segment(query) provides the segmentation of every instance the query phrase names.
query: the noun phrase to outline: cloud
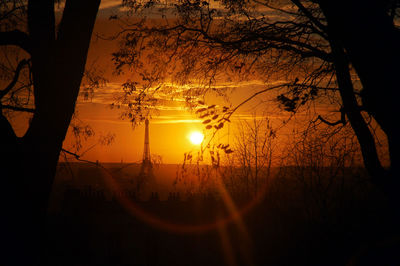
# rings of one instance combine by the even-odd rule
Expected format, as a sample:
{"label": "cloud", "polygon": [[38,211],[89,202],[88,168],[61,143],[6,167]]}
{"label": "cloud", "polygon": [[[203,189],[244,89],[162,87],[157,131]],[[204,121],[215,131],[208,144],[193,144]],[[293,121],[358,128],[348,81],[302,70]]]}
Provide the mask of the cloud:
{"label": "cloud", "polygon": [[[122,2],[121,0],[102,0],[99,7],[100,10],[108,9],[113,8],[113,9],[116,8],[115,11],[118,11],[120,6],[121,6]],[[65,1],[60,1],[55,4],[55,12],[61,12],[64,10],[65,6]]]}
{"label": "cloud", "polygon": [[[162,87],[151,96],[158,100],[162,100],[164,105],[166,101],[170,105],[175,105],[177,104],[182,105],[186,100],[187,92],[193,92],[194,95],[189,96],[196,97],[204,95],[196,95],[196,92],[205,92],[206,89],[201,84],[190,84],[182,85],[171,83],[164,83]],[[118,97],[123,96],[122,83],[110,82],[106,86],[94,89],[93,97],[90,101],[84,100],[84,89],[82,88],[78,102],[82,103],[89,102],[108,104],[115,103]],[[213,90],[238,89],[242,89],[246,91],[259,89],[272,84],[265,84],[264,82],[256,80],[241,82],[226,82],[213,86]],[[149,89],[149,93],[152,93],[154,89]]]}
{"label": "cloud", "polygon": [[196,123],[200,123],[203,121],[199,119],[180,119],[162,120],[158,120],[158,116],[154,121],[150,122],[153,124],[178,124],[187,123],[191,124]]}
{"label": "cloud", "polygon": [[[172,116],[157,116],[152,119],[150,123],[153,124],[181,124],[188,123],[186,124],[200,123],[203,121],[199,119],[194,119],[188,115],[187,118],[182,118],[182,116],[177,115],[176,117]],[[84,118],[86,119],[81,119],[90,122],[100,123],[113,124],[130,124],[132,123],[128,120],[115,119],[104,119],[98,118],[100,119],[92,118]]]}
{"label": "cloud", "polygon": [[99,8],[102,9],[117,7],[121,6],[122,1],[120,0],[102,0]]}
{"label": "cloud", "polygon": [[[166,83],[152,96],[157,99],[156,104],[142,103],[142,106],[155,112],[153,123],[162,124],[185,123],[197,123],[201,122],[191,110],[186,103],[186,99],[184,93],[201,86],[197,84],[179,85],[171,83]],[[256,119],[261,119],[264,115],[272,119],[287,119],[289,114],[278,109],[277,105],[274,101],[274,97],[265,100],[261,94],[258,98],[241,107],[232,117],[233,120],[254,120],[253,113],[262,114],[262,116],[257,115]],[[269,83],[257,80],[233,83],[226,82],[220,84],[215,88],[235,88],[228,96],[231,106],[235,106],[254,93],[269,86],[284,83],[282,80]],[[86,102],[81,94],[78,101],[78,106],[83,106],[93,104],[98,104],[104,106],[98,108],[107,108],[110,104],[118,102],[118,97],[122,97],[123,93],[121,87],[122,83],[110,82],[104,87],[95,89],[93,97],[90,101],[86,100]],[[320,103],[314,107],[319,113],[325,113],[333,107]],[[221,99],[212,96],[207,99],[208,104],[226,105],[226,103]],[[123,112],[125,108],[123,106],[120,110],[114,109],[114,112]],[[296,115],[300,117],[306,114],[300,113]],[[172,114],[168,118],[166,114]],[[129,123],[126,120],[122,123]],[[103,119],[104,112],[102,112]],[[201,95],[195,97],[201,97]]]}

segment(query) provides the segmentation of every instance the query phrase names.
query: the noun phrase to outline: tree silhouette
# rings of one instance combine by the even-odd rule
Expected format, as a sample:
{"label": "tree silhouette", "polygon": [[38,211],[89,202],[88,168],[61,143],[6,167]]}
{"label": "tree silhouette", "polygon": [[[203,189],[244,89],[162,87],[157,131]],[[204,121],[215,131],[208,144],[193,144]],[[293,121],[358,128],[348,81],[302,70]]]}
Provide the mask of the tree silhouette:
{"label": "tree silhouette", "polygon": [[[375,183],[382,187],[390,197],[394,200],[396,205],[399,201],[397,190],[400,176],[399,165],[399,158],[400,146],[398,138],[400,130],[393,118],[397,112],[398,92],[398,82],[396,76],[400,54],[398,47],[400,43],[400,35],[395,23],[399,1],[355,1],[348,2],[340,1],[333,4],[328,1],[321,1],[320,6],[327,20],[327,30],[330,34],[332,51],[334,55],[337,72],[341,73],[343,92],[342,98],[347,109],[346,113],[351,123],[363,150],[364,163]],[[377,158],[373,138],[365,125],[365,120],[359,114],[361,108],[373,117],[385,133],[389,144],[390,168],[384,169]],[[345,73],[350,63],[354,68],[362,85],[361,95],[362,105],[358,106],[355,101],[354,94],[350,94],[350,82]],[[346,8],[338,16],[337,12],[344,4]],[[357,12],[357,16],[351,15]]]}
{"label": "tree silhouette", "polygon": [[[307,0],[275,1],[179,1],[170,5],[161,1],[140,2],[127,0],[123,2],[135,16],[125,22],[125,28],[119,33],[123,38],[121,49],[113,55],[118,70],[128,65],[148,69],[150,64],[167,80],[171,79],[183,84],[189,83],[197,84],[195,95],[203,95],[205,91],[218,91],[217,81],[223,80],[238,81],[256,77],[265,81],[266,88],[258,93],[277,91],[277,100],[285,110],[293,114],[305,108],[313,108],[313,104],[325,103],[337,108],[336,122],[316,112],[312,122],[330,126],[335,130],[350,125],[359,142],[364,164],[374,183],[381,187],[394,202],[398,202],[399,152],[398,128],[395,121],[397,97],[396,92],[398,84],[395,73],[398,68],[399,56],[399,35],[396,24],[398,1],[343,1],[311,1]],[[390,162],[390,168],[384,168],[379,158],[374,130],[370,120],[379,125],[388,141]],[[287,81],[276,85],[275,80]],[[139,20],[136,15],[143,15]]]}
{"label": "tree silhouette", "polygon": [[[2,67],[4,73],[2,84],[7,84],[1,91],[0,138],[2,150],[1,171],[3,192],[2,197],[2,240],[6,249],[1,263],[7,265],[30,265],[37,264],[44,227],[48,200],[51,189],[62,144],[73,114],[85,66],[89,44],[100,0],[76,1],[78,0],[66,0],[59,24],[56,27],[56,12],[54,0],[44,1],[3,1],[0,7],[0,44],[3,50]],[[17,136],[7,117],[10,118],[9,111],[28,112],[32,114],[26,133],[22,136]],[[14,61],[18,65],[12,70],[5,68],[8,62],[12,67]]]}

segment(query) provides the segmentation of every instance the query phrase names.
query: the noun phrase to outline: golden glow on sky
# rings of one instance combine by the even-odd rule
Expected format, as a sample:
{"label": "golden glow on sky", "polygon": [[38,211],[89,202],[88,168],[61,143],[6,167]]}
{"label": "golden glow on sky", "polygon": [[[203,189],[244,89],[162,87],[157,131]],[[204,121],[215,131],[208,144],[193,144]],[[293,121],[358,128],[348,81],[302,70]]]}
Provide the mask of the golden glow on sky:
{"label": "golden glow on sky", "polygon": [[201,132],[197,131],[195,131],[190,133],[189,138],[190,142],[195,145],[200,145],[202,142],[204,138],[204,136]]}
{"label": "golden glow on sky", "polygon": [[[104,71],[104,76],[108,81],[104,87],[94,88],[93,97],[86,101],[82,94],[78,100],[76,109],[77,121],[82,126],[89,125],[96,134],[87,139],[83,138],[80,150],[76,150],[77,140],[71,127],[62,147],[68,150],[80,154],[82,159],[103,162],[141,162],[143,156],[144,136],[144,123],[133,127],[128,119],[120,119],[125,107],[111,109],[109,105],[113,103],[124,93],[120,86],[130,78],[130,73],[115,76],[111,56],[118,48],[118,42],[112,42],[99,39],[91,42],[89,51],[87,65],[96,65],[98,69]],[[159,155],[162,159],[162,163],[167,164],[182,163],[185,154],[203,142],[205,126],[194,110],[190,110],[186,104],[185,96],[190,89],[195,89],[200,85],[195,83],[185,84],[166,83],[157,92],[155,96],[159,102],[153,107],[145,106],[153,112],[149,130],[151,155]],[[235,131],[239,122],[252,122],[256,112],[258,120],[266,116],[271,120],[276,127],[281,126],[281,121],[288,120],[288,115],[277,108],[276,100],[277,92],[275,94],[261,95],[239,109],[235,113],[231,118],[232,123],[226,123],[213,140],[217,143],[234,145],[236,141]],[[206,95],[203,99],[202,94],[197,100],[204,100],[207,105],[226,106],[234,107],[250,96],[268,86],[283,83],[287,80],[269,80],[267,85],[264,80],[251,79],[242,81],[226,80],[221,76],[215,88],[229,91],[229,103],[225,98],[215,94]],[[119,25],[111,23],[108,18],[111,13],[107,8],[114,6],[114,0],[103,0],[102,4],[103,8],[100,12],[100,18],[96,20],[96,26],[94,31],[106,36],[114,34],[119,30]],[[115,134],[115,139],[111,145],[103,145],[99,140],[108,134]],[[20,135],[26,131],[27,127],[21,127],[22,123],[18,123]],[[296,123],[300,123],[301,117],[298,113]],[[280,131],[278,136],[286,135]],[[24,120],[29,122],[29,117]],[[213,132],[209,129],[208,134]]]}

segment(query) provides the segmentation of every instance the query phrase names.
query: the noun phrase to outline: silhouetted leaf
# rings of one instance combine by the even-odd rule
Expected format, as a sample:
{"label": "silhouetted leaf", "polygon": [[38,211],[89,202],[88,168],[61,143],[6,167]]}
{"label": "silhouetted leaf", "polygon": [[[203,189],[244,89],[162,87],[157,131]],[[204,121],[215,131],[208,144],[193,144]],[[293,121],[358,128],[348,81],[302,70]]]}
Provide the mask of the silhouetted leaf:
{"label": "silhouetted leaf", "polygon": [[211,122],[211,119],[208,119],[202,122],[203,124],[207,124]]}
{"label": "silhouetted leaf", "polygon": [[206,108],[202,108],[198,109],[195,113],[199,113],[204,111],[208,109]]}

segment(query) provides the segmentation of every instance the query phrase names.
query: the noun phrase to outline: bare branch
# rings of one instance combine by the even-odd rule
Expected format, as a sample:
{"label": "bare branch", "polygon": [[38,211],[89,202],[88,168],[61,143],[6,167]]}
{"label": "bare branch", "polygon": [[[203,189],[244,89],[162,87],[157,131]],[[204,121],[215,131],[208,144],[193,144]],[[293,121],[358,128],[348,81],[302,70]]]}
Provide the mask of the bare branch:
{"label": "bare branch", "polygon": [[3,109],[8,109],[16,111],[25,112],[34,113],[35,111],[35,109],[30,108],[22,107],[7,105],[0,105],[0,109],[5,108]]}
{"label": "bare branch", "polygon": [[[75,157],[75,159],[79,161],[88,163],[93,164],[99,166],[101,166],[97,163],[99,162],[94,162],[89,160],[81,159],[81,155],[74,153],[63,148],[61,150],[64,154],[68,154],[74,157]],[[101,167],[104,169],[105,169],[102,165]]]}
{"label": "bare branch", "polygon": [[321,23],[318,19],[314,17],[308,9],[298,0],[292,0],[292,4],[293,2],[305,16],[314,24],[320,29],[324,32],[326,31],[327,27]]}
{"label": "bare branch", "polygon": [[319,120],[324,123],[330,126],[335,126],[341,124],[346,125],[347,122],[345,118],[345,114],[343,110],[341,110],[341,119],[337,121],[333,122],[331,122],[325,119],[320,115],[319,114],[316,120]]}
{"label": "bare branch", "polygon": [[12,30],[14,31],[0,32],[0,45],[14,45],[19,47],[25,50],[26,52],[31,53],[30,40],[28,34],[18,30]]}
{"label": "bare branch", "polygon": [[2,99],[7,93],[11,91],[11,90],[15,85],[17,82],[21,71],[24,66],[29,63],[29,60],[23,59],[25,60],[20,61],[15,71],[15,75],[14,75],[13,79],[6,88],[1,91],[0,92],[0,99]]}
{"label": "bare branch", "polygon": [[286,84],[282,84],[275,86],[266,88],[266,89],[259,91],[255,93],[249,97],[245,100],[243,101],[234,108],[233,108],[228,117],[229,119],[233,113],[239,108],[243,105],[245,104],[251,100],[255,97],[268,91],[272,91],[271,90],[283,87],[286,87],[292,84],[284,83]]}
{"label": "bare branch", "polygon": [[276,11],[278,11],[284,14],[297,16],[298,14],[298,13],[283,9],[284,8],[275,7],[277,6],[272,6],[272,5],[267,2],[269,1],[263,2],[262,2],[258,0],[255,0],[253,1],[257,3],[265,6]]}
{"label": "bare branch", "polygon": [[61,151],[65,153],[73,156],[77,159],[80,159],[80,155],[77,154],[64,149],[63,147],[61,150]]}
{"label": "bare branch", "polygon": [[[196,28],[191,28],[184,25],[178,25],[173,27],[161,29],[155,28],[150,29],[149,31],[155,31],[153,32],[163,33],[178,30],[200,33],[205,39],[221,45],[230,47],[238,49],[239,51],[242,50],[246,53],[250,52],[254,52],[258,50],[249,49],[245,50],[237,46],[253,42],[258,43],[257,49],[265,50],[267,47],[272,48],[286,50],[295,52],[299,54],[302,54],[307,57],[314,56],[320,58],[325,61],[332,62],[331,54],[314,46],[307,43],[283,37],[284,36],[273,36],[268,34],[266,35],[261,32],[249,32],[245,37],[234,40],[223,40],[215,36],[212,36],[207,32],[202,29]],[[268,42],[262,45],[260,45],[264,42]]]}

